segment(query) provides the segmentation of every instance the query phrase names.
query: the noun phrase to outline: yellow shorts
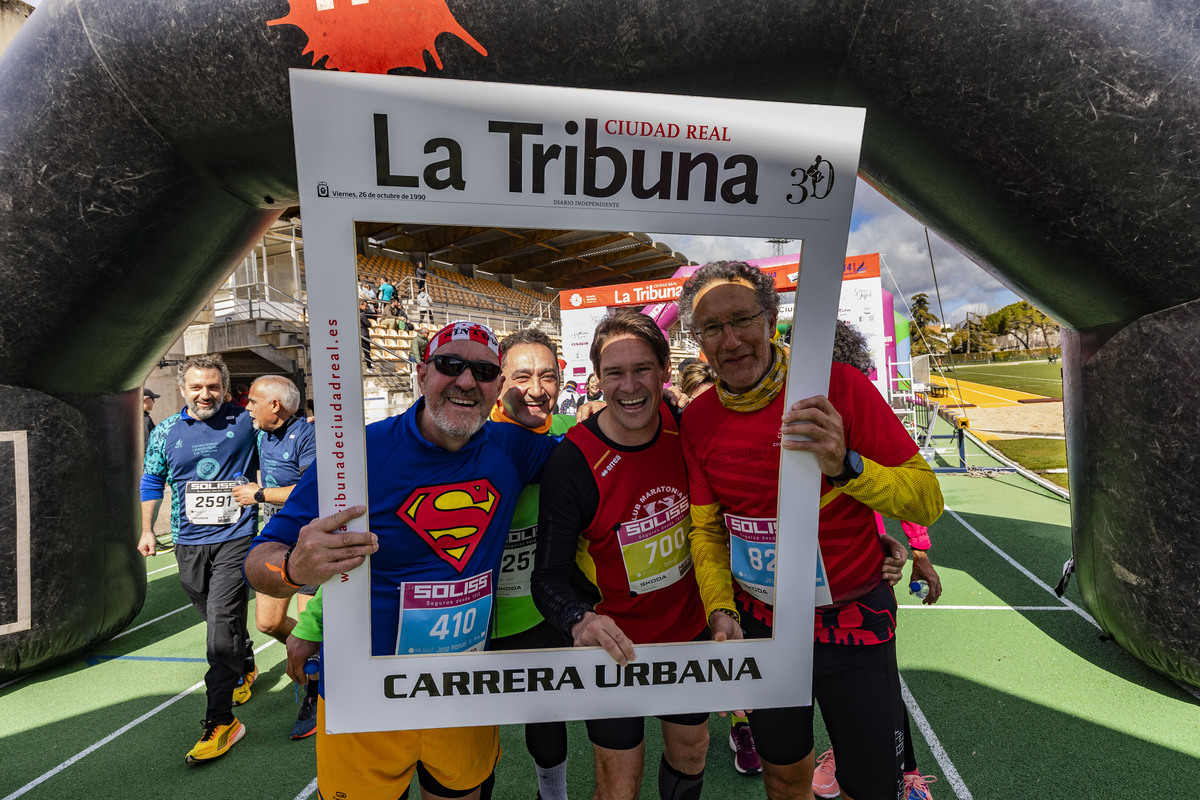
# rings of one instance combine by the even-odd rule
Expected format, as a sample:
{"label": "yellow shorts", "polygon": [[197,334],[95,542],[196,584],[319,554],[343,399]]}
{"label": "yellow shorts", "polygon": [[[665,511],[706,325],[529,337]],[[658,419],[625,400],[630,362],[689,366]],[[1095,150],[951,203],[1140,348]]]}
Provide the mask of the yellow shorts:
{"label": "yellow shorts", "polygon": [[336,734],[325,734],[324,702],[322,697],[318,702],[316,737],[316,753],[319,796],[327,800],[396,800],[409,786],[418,761],[444,788],[466,792],[484,782],[494,769],[500,754],[498,726]]}

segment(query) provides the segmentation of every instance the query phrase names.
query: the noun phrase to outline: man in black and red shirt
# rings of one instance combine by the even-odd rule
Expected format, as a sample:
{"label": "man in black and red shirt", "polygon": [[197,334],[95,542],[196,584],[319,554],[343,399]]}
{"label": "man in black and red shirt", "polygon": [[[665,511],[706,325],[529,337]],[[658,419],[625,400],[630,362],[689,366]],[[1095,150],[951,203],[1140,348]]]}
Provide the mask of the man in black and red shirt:
{"label": "man in black and red shirt", "polygon": [[[859,800],[895,800],[902,785],[899,748],[904,721],[894,643],[896,601],[890,587],[881,577],[884,558],[873,512],[930,525],[941,513],[943,500],[936,478],[886,402],[861,373],[846,364],[832,364],[828,395],[808,398],[786,407],[784,393],[789,352],[772,338],[779,303],[772,278],[741,262],[715,262],[696,272],[684,286],[679,303],[683,324],[692,331],[719,378],[716,388],[697,397],[682,418],[682,442],[689,475],[693,523],[691,542],[697,577],[714,640],[770,637],[773,619],[775,538],[781,448],[812,452],[823,474],[818,536],[831,602],[817,607],[814,622],[813,690],[838,756],[837,778],[846,796]],[[749,716],[764,773],[764,787],[770,800],[812,797],[812,706],[757,710]],[[806,440],[783,439],[782,434],[803,434]]]}
{"label": "man in black and red shirt", "polygon": [[[533,579],[534,600],[543,616],[572,639],[576,646],[603,646],[622,667],[634,657],[634,644],[690,641],[706,633],[705,617],[693,573],[688,541],[689,493],[675,417],[661,396],[669,371],[669,346],[654,321],[639,313],[622,309],[600,323],[593,338],[591,358],[608,406],[568,432],[544,470],[541,487],[540,536]],[[587,721],[587,729],[595,751],[597,797],[634,800],[639,795],[644,765],[643,717]],[[665,752],[659,768],[659,795],[670,799],[699,797],[708,742],[707,713],[661,716]]]}

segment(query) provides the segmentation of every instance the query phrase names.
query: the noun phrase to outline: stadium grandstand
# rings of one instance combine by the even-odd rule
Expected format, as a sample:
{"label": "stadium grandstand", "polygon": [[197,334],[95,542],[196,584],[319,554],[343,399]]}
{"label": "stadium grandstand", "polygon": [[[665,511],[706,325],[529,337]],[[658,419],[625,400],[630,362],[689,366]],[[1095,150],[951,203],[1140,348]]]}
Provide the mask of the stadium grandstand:
{"label": "stadium grandstand", "polygon": [[[540,327],[562,348],[558,291],[667,277],[691,261],[643,233],[560,230],[517,230],[496,228],[360,223],[356,232],[356,278],[376,289],[384,278],[393,285],[410,321],[418,321],[416,265],[422,261],[427,269],[426,285],[436,326],[459,318],[488,324],[501,336],[523,328]],[[219,351],[230,367],[235,396],[260,374],[282,374],[293,378],[311,398],[303,230],[298,208],[281,216],[236,266],[147,380],[147,386],[169,397],[174,397],[174,367],[186,356]],[[415,401],[414,371],[410,351],[414,330],[387,330],[377,316],[369,330],[373,368],[363,374],[367,419],[372,420],[398,413]],[[689,340],[672,330],[672,363],[696,354]]]}

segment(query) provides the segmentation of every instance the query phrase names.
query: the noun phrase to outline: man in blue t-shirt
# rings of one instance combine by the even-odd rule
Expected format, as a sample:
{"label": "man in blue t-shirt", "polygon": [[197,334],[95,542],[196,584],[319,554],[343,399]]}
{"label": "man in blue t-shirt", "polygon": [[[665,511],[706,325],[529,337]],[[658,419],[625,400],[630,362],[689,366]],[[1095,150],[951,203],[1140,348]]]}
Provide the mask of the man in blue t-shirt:
{"label": "man in blue t-shirt", "polygon": [[219,354],[190,357],[178,366],[176,379],[186,406],[154,427],[146,452],[140,491],[144,529],[137,549],[145,556],[155,556],[158,547],[152,526],[167,484],[171,489],[171,526],[181,584],[207,625],[206,713],[203,736],[185,758],[190,764],[222,756],[246,731],[232,712],[232,706],[247,701],[256,671],[247,626],[248,592],[241,575],[241,566],[255,531],[255,509],[238,505],[232,491],[258,468],[254,434],[250,416],[240,407],[223,401],[230,388],[230,374]]}
{"label": "man in blue t-shirt", "polygon": [[[263,526],[280,509],[316,455],[315,429],[299,411],[301,403],[300,392],[292,381],[281,375],[266,375],[255,380],[249,391],[247,409],[257,432],[256,438],[262,484],[252,481],[234,488],[233,495],[240,506],[257,506]],[[256,598],[256,627],[284,644],[296,620],[287,616],[288,600],[259,593]],[[306,602],[311,593],[302,594],[299,604]]]}
{"label": "man in blue t-shirt", "polygon": [[[370,532],[327,535],[368,511],[360,506],[318,520],[317,468],[309,470],[254,544],[246,560],[246,575],[256,590],[287,597],[303,584],[318,584],[359,565],[371,554],[371,644],[373,654],[463,652],[482,648],[486,642],[509,524],[523,486],[537,478],[556,441],[516,425],[485,422],[502,389],[499,346],[492,332],[482,325],[455,321],[431,336],[416,372],[423,397],[407,412],[366,427],[366,442]],[[402,797],[419,762],[423,796],[466,796],[488,779],[499,754],[497,727],[325,735],[323,723],[317,722],[318,787],[323,797],[379,791],[385,785],[394,797]],[[423,583],[448,581],[461,586],[455,608],[431,607],[418,590]],[[438,624],[438,618],[457,612],[468,621],[452,630]]]}
{"label": "man in blue t-shirt", "polygon": [[[262,525],[281,508],[297,482],[316,457],[315,429],[300,412],[301,394],[294,382],[281,375],[265,375],[255,380],[249,390],[246,408],[255,426],[261,484],[253,481],[236,487],[232,493],[240,506],[257,506]],[[296,620],[288,615],[290,599],[255,593],[255,623],[258,630],[285,644]],[[315,731],[317,685],[314,681],[300,710],[299,717],[291,732],[292,739],[304,738]],[[316,587],[305,587],[297,593],[297,612],[302,611]]]}

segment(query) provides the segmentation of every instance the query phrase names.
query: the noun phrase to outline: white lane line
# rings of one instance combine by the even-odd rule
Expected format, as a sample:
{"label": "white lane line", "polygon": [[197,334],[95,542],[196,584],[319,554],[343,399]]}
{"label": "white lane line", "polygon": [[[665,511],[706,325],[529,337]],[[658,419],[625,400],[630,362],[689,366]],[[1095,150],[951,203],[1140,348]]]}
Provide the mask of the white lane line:
{"label": "white lane line", "polygon": [[317,786],[317,779],[315,776],[312,781],[296,796],[295,800],[307,800],[316,792]]}
{"label": "white lane line", "polygon": [[[137,726],[204,686],[204,682],[200,681],[112,733],[10,794],[0,800],[14,800],[71,766],[96,750]],[[254,651],[256,655],[276,642],[272,639]]]}
{"label": "white lane line", "polygon": [[932,729],[902,677],[900,683],[903,698],[911,717],[926,740],[930,747],[931,751],[941,768],[944,776],[951,786],[959,800],[973,800],[973,797],[938,738]]}
{"label": "white lane line", "polygon": [[[946,510],[967,529],[1032,581],[1064,604],[1064,607],[1075,612],[1099,630],[1104,631],[1092,616],[1084,610],[1066,598],[1058,598],[1051,587],[1013,559],[964,520],[952,509],[946,506]],[[1200,690],[1173,677],[1168,676],[1171,681],[1183,691],[1200,701]]]}
{"label": "white lane line", "polygon": [[1071,611],[1072,609],[1066,606],[1019,606],[997,605],[945,605],[941,604],[931,605],[910,605],[902,604],[897,607],[903,609],[928,611],[949,610],[975,610],[998,611]]}
{"label": "white lane line", "polygon": [[1039,578],[993,543],[967,522],[956,512],[947,505],[944,510],[949,512],[957,521],[1011,565],[1061,603],[1067,608],[1074,611],[1084,619],[1097,628],[1102,629],[1093,617],[1084,610],[1065,597],[1059,598],[1055,595],[1053,588]]}
{"label": "white lane line", "polygon": [[132,628],[127,629],[112,637],[109,641],[115,640],[121,637],[153,624],[173,615],[192,607],[190,604],[189,604],[152,619]]}
{"label": "white lane line", "polygon": [[178,564],[174,564],[164,567],[160,568],[147,573],[148,577],[159,573],[168,570],[177,568]]}

